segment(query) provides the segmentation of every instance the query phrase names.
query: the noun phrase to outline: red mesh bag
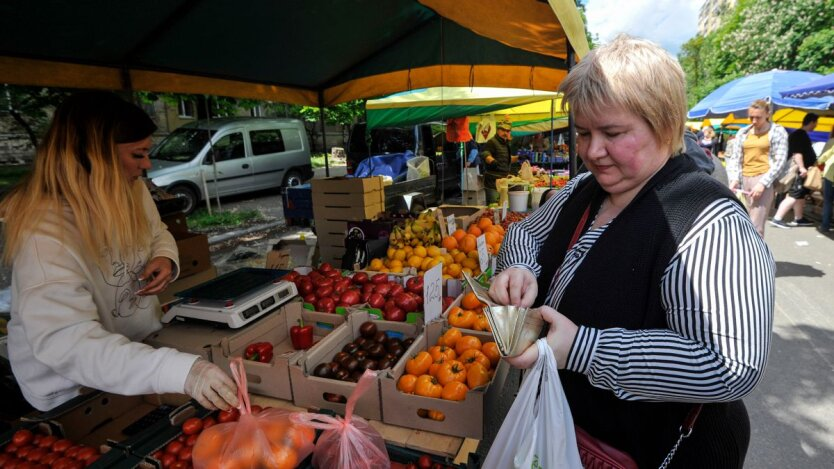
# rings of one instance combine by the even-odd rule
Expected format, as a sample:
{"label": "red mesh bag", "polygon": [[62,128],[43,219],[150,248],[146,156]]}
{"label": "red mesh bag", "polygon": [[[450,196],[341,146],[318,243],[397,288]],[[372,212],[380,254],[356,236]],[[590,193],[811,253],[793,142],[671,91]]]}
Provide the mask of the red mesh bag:
{"label": "red mesh bag", "polygon": [[312,428],[294,423],[290,418],[292,412],[271,408],[265,409],[254,416],[251,411],[245,371],[241,357],[234,357],[230,365],[231,370],[238,387],[240,417],[238,421],[214,425],[201,433],[193,449],[192,457],[195,469],[251,469],[256,468],[293,469],[313,451],[315,434]]}

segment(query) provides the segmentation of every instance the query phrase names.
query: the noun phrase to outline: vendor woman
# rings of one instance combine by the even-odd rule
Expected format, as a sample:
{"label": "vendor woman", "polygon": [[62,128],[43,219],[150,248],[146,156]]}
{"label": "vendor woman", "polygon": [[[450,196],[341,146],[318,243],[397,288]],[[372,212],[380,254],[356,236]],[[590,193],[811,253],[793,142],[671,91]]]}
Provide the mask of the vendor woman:
{"label": "vendor woman", "polygon": [[56,110],[49,129],[38,149],[32,173],[0,203],[0,215],[5,219],[5,262],[13,266],[8,348],[12,370],[26,400],[38,410],[49,410],[77,396],[84,386],[122,395],[186,393],[208,409],[238,406],[234,381],[215,365],[196,356],[168,348],[156,349],[138,341],[160,329],[157,297],[177,275],[178,252],[173,237],[165,227],[141,177],[150,166],[148,154],[155,125],[143,110],[111,93],[86,91],[67,98]]}
{"label": "vendor woman", "polygon": [[497,124],[496,133],[491,139],[484,144],[480,156],[486,167],[485,175],[484,179],[487,203],[496,203],[499,199],[499,194],[496,185],[496,180],[508,177],[510,173],[510,167],[513,160],[511,156],[509,140],[512,126],[510,121],[505,119]]}

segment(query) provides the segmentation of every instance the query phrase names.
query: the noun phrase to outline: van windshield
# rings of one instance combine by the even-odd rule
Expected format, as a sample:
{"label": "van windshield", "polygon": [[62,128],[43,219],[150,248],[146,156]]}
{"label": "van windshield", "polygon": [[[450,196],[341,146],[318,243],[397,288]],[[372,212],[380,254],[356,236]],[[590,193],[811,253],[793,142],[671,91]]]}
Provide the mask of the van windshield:
{"label": "van windshield", "polygon": [[209,140],[210,136],[215,134],[214,130],[187,128],[179,128],[167,136],[151,153],[150,158],[154,159],[178,162],[188,162],[195,158]]}

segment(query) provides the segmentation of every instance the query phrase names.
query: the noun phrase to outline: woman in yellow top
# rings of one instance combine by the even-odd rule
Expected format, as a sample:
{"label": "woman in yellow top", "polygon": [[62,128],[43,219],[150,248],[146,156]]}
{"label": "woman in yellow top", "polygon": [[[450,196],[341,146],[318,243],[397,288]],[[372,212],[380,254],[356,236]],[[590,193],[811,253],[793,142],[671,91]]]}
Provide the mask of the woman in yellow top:
{"label": "woman in yellow top", "polygon": [[834,201],[834,128],[832,128],[829,138],[824,147],[822,153],[816,162],[819,164],[825,163],[823,174],[823,210],[821,223],[817,231],[824,233],[831,232],[832,204]]}
{"label": "woman in yellow top", "polygon": [[740,188],[744,191],[750,217],[758,233],[763,237],[765,224],[774,196],[773,184],[783,175],[788,166],[788,135],[784,128],[770,121],[771,106],[769,102],[760,99],[753,102],[748,109],[748,117],[752,124],[739,131],[736,138],[737,142],[727,156],[727,170],[730,189],[735,191]]}

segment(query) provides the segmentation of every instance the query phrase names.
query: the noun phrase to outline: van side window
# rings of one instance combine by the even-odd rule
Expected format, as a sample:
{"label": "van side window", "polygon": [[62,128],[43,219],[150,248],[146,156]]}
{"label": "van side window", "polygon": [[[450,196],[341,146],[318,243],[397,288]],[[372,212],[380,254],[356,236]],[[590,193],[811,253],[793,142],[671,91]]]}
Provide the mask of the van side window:
{"label": "van side window", "polygon": [[249,132],[253,155],[259,155],[277,153],[285,151],[285,146],[281,131],[277,129],[270,129],[268,130],[263,130],[251,131]]}
{"label": "van side window", "polygon": [[284,143],[287,151],[302,150],[302,138],[300,133],[298,129],[281,129],[281,133],[283,137]]}
{"label": "van side window", "polygon": [[[215,153],[215,161],[218,162],[241,158],[245,157],[245,152],[243,136],[242,132],[235,132],[221,137],[213,146]],[[205,160],[210,164],[211,158],[209,157]]]}

